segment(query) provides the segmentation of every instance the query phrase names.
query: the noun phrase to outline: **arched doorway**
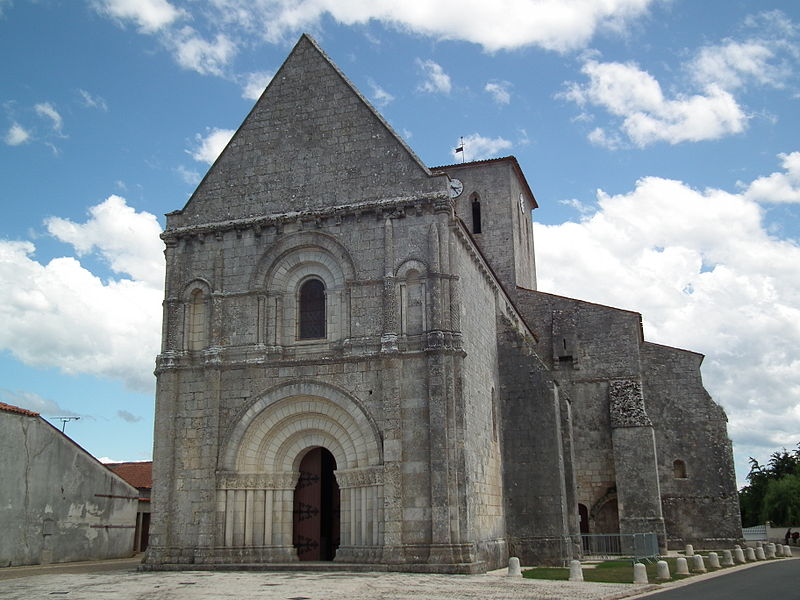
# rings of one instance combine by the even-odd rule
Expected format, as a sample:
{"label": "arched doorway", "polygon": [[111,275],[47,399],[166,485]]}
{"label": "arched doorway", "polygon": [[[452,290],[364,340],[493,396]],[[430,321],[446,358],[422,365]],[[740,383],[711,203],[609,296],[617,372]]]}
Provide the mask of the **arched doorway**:
{"label": "arched doorway", "polygon": [[579,530],[581,534],[586,534],[590,533],[589,514],[587,506],[583,504],[578,504],[579,522]]}
{"label": "arched doorway", "polygon": [[299,466],[300,475],[294,492],[293,515],[293,544],[301,561],[332,561],[340,542],[340,492],[334,473],[336,462],[331,452],[322,447],[315,447],[304,455]]}
{"label": "arched doorway", "polygon": [[616,497],[609,499],[600,506],[596,507],[596,512],[594,517],[595,533],[619,533],[619,526],[618,505]]}

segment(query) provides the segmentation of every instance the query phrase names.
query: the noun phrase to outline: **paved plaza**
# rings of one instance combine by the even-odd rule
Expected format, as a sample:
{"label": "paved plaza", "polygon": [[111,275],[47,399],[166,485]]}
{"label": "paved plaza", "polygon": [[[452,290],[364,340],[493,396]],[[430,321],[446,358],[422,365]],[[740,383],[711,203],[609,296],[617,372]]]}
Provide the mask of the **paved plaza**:
{"label": "paved plaza", "polygon": [[[694,577],[689,580],[665,585],[643,585],[531,580],[505,577],[505,569],[480,575],[454,575],[378,572],[363,573],[298,571],[282,572],[222,572],[216,571],[138,572],[136,559],[9,568],[0,569],[0,600],[39,600],[62,596],[72,600],[195,600],[230,598],[240,600],[258,599],[263,600],[446,600],[476,599],[485,600],[614,600],[640,597],[718,577],[745,569],[756,568],[773,562],[752,563]],[[800,562],[796,557],[785,562]]]}
{"label": "paved plaza", "polygon": [[0,598],[11,600],[50,599],[58,595],[73,600],[197,600],[229,598],[240,600],[258,599],[263,600],[356,600],[397,599],[454,600],[458,599],[609,600],[631,596],[656,586],[562,582],[515,579],[493,574],[467,576],[457,575],[390,573],[295,572],[137,572],[132,569],[96,573],[54,573],[0,580]]}

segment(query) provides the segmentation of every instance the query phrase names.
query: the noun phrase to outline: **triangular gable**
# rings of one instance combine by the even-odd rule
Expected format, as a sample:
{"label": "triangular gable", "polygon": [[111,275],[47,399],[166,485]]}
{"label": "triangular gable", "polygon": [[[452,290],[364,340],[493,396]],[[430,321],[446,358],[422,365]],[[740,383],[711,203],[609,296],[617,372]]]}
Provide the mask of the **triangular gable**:
{"label": "triangular gable", "polygon": [[254,107],[198,187],[183,210],[170,215],[169,226],[174,227],[329,207],[373,200],[447,190],[442,177],[432,176],[428,169],[363,97],[309,36],[303,34]]}

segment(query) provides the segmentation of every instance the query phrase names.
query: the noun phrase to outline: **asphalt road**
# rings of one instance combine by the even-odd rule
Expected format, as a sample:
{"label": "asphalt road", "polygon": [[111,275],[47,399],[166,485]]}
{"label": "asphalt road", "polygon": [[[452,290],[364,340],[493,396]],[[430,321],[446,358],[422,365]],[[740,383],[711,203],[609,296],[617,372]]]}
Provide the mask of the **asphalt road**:
{"label": "asphalt road", "polygon": [[732,572],[686,585],[647,595],[645,600],[800,600],[800,560],[779,560]]}

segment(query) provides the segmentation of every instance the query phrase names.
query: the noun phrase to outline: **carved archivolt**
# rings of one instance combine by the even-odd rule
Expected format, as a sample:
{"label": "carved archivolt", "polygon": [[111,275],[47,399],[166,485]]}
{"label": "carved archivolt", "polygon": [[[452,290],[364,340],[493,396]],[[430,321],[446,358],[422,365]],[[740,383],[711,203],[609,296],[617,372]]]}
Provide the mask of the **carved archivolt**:
{"label": "carved archivolt", "polygon": [[306,450],[319,446],[327,448],[333,455],[338,469],[347,470],[382,464],[382,444],[377,427],[361,405],[353,398],[332,386],[306,381],[300,381],[274,388],[260,397],[243,413],[229,434],[220,464],[223,471],[241,473],[276,473],[296,471]]}

